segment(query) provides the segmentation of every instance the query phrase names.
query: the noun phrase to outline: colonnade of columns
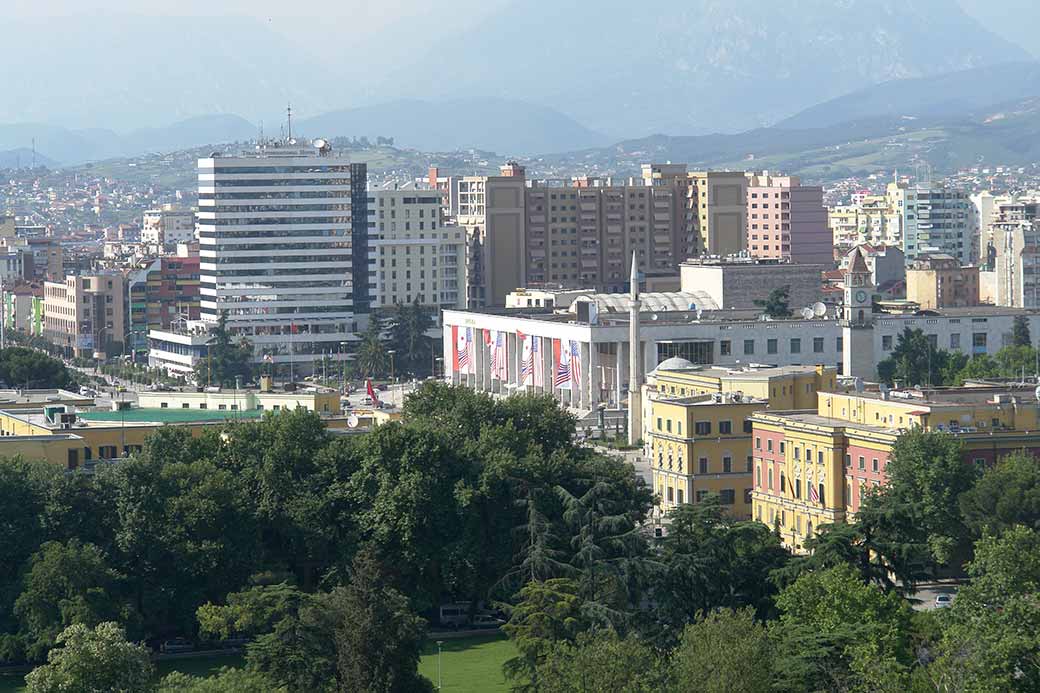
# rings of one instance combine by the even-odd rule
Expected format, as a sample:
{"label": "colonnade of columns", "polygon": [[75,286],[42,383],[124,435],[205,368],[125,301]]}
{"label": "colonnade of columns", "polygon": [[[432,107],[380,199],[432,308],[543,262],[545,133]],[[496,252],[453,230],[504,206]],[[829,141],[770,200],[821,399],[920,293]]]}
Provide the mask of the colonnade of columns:
{"label": "colonnade of columns", "polygon": [[[538,340],[537,357],[534,367],[539,373],[521,385],[521,373],[523,354],[523,340],[514,332],[503,333],[505,368],[492,369],[492,353],[496,332],[480,328],[472,328],[471,364],[463,369],[456,369],[454,359],[454,338],[450,327],[445,327],[443,343],[445,371],[452,383],[465,385],[479,391],[501,394],[523,392],[551,394],[566,406],[582,410],[594,410],[603,402],[613,409],[627,405],[629,370],[629,344],[625,341],[600,343],[579,342],[579,381],[567,387],[555,387],[554,382],[554,366],[553,338],[540,336],[528,335],[528,339]],[[644,361],[650,370],[656,363],[656,344],[644,342]],[[561,348],[567,348],[570,342],[565,339],[561,341]]]}

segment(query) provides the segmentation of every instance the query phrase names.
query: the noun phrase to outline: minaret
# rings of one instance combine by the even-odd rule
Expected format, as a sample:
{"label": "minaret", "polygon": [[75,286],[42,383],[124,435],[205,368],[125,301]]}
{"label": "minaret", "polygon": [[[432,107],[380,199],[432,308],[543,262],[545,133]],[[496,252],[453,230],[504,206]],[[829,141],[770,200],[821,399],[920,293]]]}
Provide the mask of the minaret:
{"label": "minaret", "polygon": [[629,342],[630,352],[629,375],[628,432],[628,441],[631,446],[641,439],[641,388],[643,376],[641,358],[639,277],[635,250],[633,251],[630,281],[630,327]]}

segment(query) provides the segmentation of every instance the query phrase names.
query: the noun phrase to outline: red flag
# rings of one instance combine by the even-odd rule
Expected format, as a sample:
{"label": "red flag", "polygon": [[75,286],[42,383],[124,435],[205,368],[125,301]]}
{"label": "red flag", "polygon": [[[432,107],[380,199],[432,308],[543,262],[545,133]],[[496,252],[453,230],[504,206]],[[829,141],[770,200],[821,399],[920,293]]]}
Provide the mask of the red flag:
{"label": "red flag", "polygon": [[374,389],[370,379],[366,381],[367,394],[372,400],[374,404],[379,402],[378,397]]}

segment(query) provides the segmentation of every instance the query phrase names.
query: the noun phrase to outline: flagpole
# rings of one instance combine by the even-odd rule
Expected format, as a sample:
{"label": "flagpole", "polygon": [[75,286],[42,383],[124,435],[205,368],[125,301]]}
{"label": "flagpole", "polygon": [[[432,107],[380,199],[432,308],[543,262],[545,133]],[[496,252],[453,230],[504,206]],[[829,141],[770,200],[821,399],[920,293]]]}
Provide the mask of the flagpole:
{"label": "flagpole", "polygon": [[290,371],[289,382],[293,382],[294,375],[293,373],[294,341],[293,343],[294,324],[292,321],[290,324],[290,333],[289,338],[290,354],[289,367]]}

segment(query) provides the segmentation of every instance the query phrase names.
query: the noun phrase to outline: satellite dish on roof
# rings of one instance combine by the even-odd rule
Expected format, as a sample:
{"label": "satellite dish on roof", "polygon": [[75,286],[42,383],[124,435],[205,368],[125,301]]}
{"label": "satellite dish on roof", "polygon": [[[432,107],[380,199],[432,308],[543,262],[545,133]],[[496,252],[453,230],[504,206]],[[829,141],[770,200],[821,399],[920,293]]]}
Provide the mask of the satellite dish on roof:
{"label": "satellite dish on roof", "polygon": [[824,317],[827,312],[827,308],[825,304],[821,302],[817,302],[813,304],[812,309],[815,317]]}
{"label": "satellite dish on roof", "polygon": [[1034,389],[1034,394],[1039,402],[1040,400],[1040,386],[1037,386],[1035,390]]}
{"label": "satellite dish on roof", "polygon": [[315,148],[319,149],[323,149],[327,145],[327,141],[322,138],[318,138],[313,141],[312,144]]}
{"label": "satellite dish on roof", "polygon": [[806,307],[801,310],[800,314],[801,314],[802,318],[808,320],[814,317],[814,313],[813,309],[809,307]]}

